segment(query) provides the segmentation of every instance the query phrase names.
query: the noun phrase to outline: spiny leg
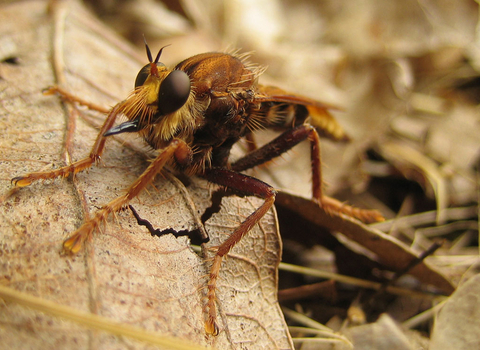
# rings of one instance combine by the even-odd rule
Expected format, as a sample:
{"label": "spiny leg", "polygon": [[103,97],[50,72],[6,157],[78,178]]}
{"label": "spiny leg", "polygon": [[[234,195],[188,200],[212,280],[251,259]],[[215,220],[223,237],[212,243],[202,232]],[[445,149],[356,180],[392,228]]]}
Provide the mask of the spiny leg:
{"label": "spiny leg", "polygon": [[323,195],[323,183],[321,169],[322,169],[321,162],[320,138],[316,130],[313,126],[309,126],[308,131],[308,138],[310,142],[311,156],[312,180],[312,194],[313,200],[319,204],[327,213],[342,213],[355,218],[367,223],[375,222],[384,220],[383,216],[377,210],[369,210],[357,208],[349,205],[344,204],[338,201]]}
{"label": "spiny leg", "polygon": [[242,194],[253,195],[265,199],[264,203],[245,219],[223,243],[219,247],[214,257],[209,276],[207,298],[207,318],[205,324],[205,330],[207,334],[217,335],[219,331],[216,321],[217,316],[216,309],[216,285],[222,261],[224,256],[257,224],[273,205],[275,200],[276,192],[271,186],[255,178],[225,169],[214,168],[206,171],[203,177],[212,182],[227,187]]}
{"label": "spiny leg", "polygon": [[43,91],[43,95],[51,95],[55,94],[59,95],[62,99],[71,103],[75,103],[80,105],[85,106],[89,109],[105,114],[109,112],[110,110],[106,108],[96,104],[92,103],[72,94],[66,90],[56,85],[48,88]]}
{"label": "spiny leg", "polygon": [[24,187],[30,185],[33,181],[52,179],[59,177],[66,177],[70,174],[75,174],[89,168],[99,160],[105,147],[106,138],[103,136],[113,125],[121,107],[121,103],[119,103],[111,110],[102,126],[88,157],[84,158],[69,165],[56,169],[50,171],[30,173],[26,175],[13,178],[11,181],[16,187]]}
{"label": "spiny leg", "polygon": [[231,169],[238,172],[246,170],[269,161],[274,158],[279,156],[286,152],[305,139],[309,139],[310,145],[312,176],[312,198],[316,202],[326,211],[332,213],[342,213],[361,220],[368,223],[383,220],[383,218],[379,212],[374,210],[365,210],[346,205],[331,199],[323,195],[323,188],[321,168],[320,139],[318,133],[314,127],[308,124],[303,124],[286,131],[275,139],[258,149],[248,154],[231,165]]}
{"label": "spiny leg", "polygon": [[164,166],[172,157],[175,153],[176,158],[183,157],[191,157],[191,148],[183,141],[175,138],[168,146],[161,151],[157,157],[153,160],[145,171],[128,188],[125,194],[111,201],[102,208],[96,212],[95,216],[87,221],[68,238],[63,244],[66,251],[73,253],[77,253],[81,248],[84,242],[101,223],[105,222],[109,215],[119,211],[125,206],[153,181],[156,175],[161,171]]}

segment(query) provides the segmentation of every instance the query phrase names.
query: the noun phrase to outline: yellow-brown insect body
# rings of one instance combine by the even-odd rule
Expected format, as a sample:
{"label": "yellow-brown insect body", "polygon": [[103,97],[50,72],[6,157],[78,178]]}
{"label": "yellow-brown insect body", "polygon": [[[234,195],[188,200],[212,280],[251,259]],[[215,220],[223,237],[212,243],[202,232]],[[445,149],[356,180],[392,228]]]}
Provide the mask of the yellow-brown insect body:
{"label": "yellow-brown insect body", "polygon": [[225,53],[207,53],[194,56],[178,64],[175,68],[185,71],[191,78],[196,102],[205,109],[200,112],[204,114],[202,122],[193,133],[193,144],[195,148],[194,160],[203,158],[213,166],[226,166],[230,150],[234,143],[246,134],[253,116],[249,112],[249,108],[253,102],[256,88],[257,71],[249,68],[240,58]]}
{"label": "yellow-brown insect body", "polygon": [[[324,135],[341,141],[345,136],[342,129],[326,111],[328,106],[307,98],[288,93],[276,87],[262,86],[257,84],[258,77],[262,70],[247,63],[245,57],[213,52],[196,55],[181,62],[172,70],[168,70],[162,63],[152,62],[141,70],[136,82],[137,87],[125,102],[125,107],[120,110],[131,121],[136,121],[136,130],[155,149],[165,148],[174,138],[183,140],[192,150],[192,157],[169,162],[188,174],[199,174],[207,167],[226,167],[231,147],[241,138],[259,128],[288,129],[302,124],[309,118],[315,120],[315,115],[321,116],[317,125]],[[165,105],[171,104],[170,100],[160,101],[161,89],[172,73],[182,77],[181,71],[188,77],[190,90],[184,104],[169,113],[164,113]],[[172,98],[177,98],[173,93]]]}
{"label": "yellow-brown insect body", "polygon": [[[183,160],[172,163],[188,174],[195,174],[210,166],[226,166],[231,146],[254,127],[252,122],[255,118],[251,108],[256,108],[253,104],[255,93],[258,70],[247,65],[241,58],[226,53],[207,53],[194,56],[178,64],[173,70],[169,70],[160,63],[153,68],[149,65],[145,66],[139,74],[148,74],[143,83],[135,88],[120,110],[128,119],[136,124],[136,129],[149,145],[156,149],[163,149],[173,138],[182,140],[193,150],[191,158],[187,161]],[[172,72],[184,72],[189,78],[191,89],[185,103],[178,109],[165,114],[159,101],[160,89]]]}
{"label": "yellow-brown insect body", "polygon": [[[154,74],[149,74],[143,83],[135,88],[128,98],[123,103],[120,112],[124,114],[130,122],[136,121],[136,129],[147,141],[153,148],[158,149],[162,148],[168,144],[174,137],[186,138],[195,128],[200,115],[197,111],[199,106],[195,102],[194,91],[190,91],[185,103],[178,109],[165,114],[159,107],[159,96],[161,85],[172,72],[161,66],[156,69]],[[150,68],[149,65],[143,68]]]}

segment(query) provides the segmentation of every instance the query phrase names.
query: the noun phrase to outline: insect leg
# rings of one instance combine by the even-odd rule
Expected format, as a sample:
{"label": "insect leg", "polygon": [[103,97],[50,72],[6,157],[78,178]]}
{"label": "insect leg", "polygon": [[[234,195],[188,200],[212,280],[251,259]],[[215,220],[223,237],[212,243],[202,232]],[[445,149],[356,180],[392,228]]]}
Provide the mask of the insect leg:
{"label": "insect leg", "polygon": [[205,329],[207,334],[217,335],[219,331],[216,322],[216,307],[215,303],[216,297],[216,284],[223,257],[251,230],[253,226],[259,222],[272,206],[275,200],[276,192],[274,188],[258,179],[242,174],[224,169],[214,168],[206,171],[203,177],[212,182],[227,187],[242,194],[250,195],[254,195],[265,200],[263,204],[247,217],[223,243],[219,247],[214,257],[209,277],[207,297],[207,319],[205,323]]}
{"label": "insect leg", "polygon": [[26,175],[13,178],[11,181],[16,187],[24,187],[30,185],[33,181],[52,179],[59,177],[66,177],[70,174],[75,174],[89,168],[100,159],[104,149],[106,138],[102,135],[109,130],[113,125],[119,112],[120,104],[117,104],[109,113],[99,133],[88,157],[85,158],[63,167],[49,171],[41,172],[34,172]]}
{"label": "insect leg", "polygon": [[311,125],[307,124],[303,124],[286,131],[275,139],[258,149],[248,154],[231,165],[231,169],[238,172],[246,170],[269,161],[274,158],[286,152],[305,139],[309,139],[310,143],[311,157],[312,181],[312,199],[316,202],[326,211],[330,213],[342,213],[365,222],[372,222],[384,220],[379,211],[369,210],[364,210],[340,203],[329,198],[323,195],[323,188],[321,168],[320,138],[316,129]]}
{"label": "insect leg", "polygon": [[244,157],[238,160],[231,165],[231,169],[240,172],[255,167],[281,155],[289,150],[299,143],[308,138],[310,139],[311,149],[312,184],[312,197],[319,202],[323,196],[322,191],[322,178],[321,169],[320,146],[320,140],[317,132],[315,128],[308,124],[303,124],[286,131],[275,139],[258,149],[248,154]]}
{"label": "insect leg", "polygon": [[286,131],[272,141],[257,149],[256,149],[240,159],[231,164],[231,170],[239,172],[249,169],[267,162],[281,155],[289,150],[299,143],[308,138],[310,132],[316,132],[314,127],[307,124],[303,124]]}
{"label": "insect leg", "polygon": [[74,95],[60,87],[55,85],[50,87],[43,91],[43,95],[51,95],[55,94],[59,95],[62,99],[71,103],[76,103],[80,105],[88,107],[88,109],[100,112],[105,114],[109,112],[109,109],[85,100],[75,95]]}
{"label": "insect leg", "polygon": [[159,153],[157,157],[153,160],[145,171],[139,176],[137,180],[130,185],[124,194],[111,201],[102,208],[96,212],[95,216],[87,221],[66,240],[63,245],[65,250],[71,253],[77,253],[81,248],[84,242],[101,223],[105,222],[109,215],[120,210],[126,205],[151,183],[155,177],[162,169],[167,162],[171,159],[174,154],[182,157],[191,155],[191,148],[183,141],[175,138],[170,144]]}

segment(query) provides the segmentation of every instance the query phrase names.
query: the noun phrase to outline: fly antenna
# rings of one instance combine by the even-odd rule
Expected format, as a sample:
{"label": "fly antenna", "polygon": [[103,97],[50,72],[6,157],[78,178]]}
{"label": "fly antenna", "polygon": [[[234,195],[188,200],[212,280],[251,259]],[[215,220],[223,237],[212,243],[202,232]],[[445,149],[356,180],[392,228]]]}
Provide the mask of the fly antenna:
{"label": "fly antenna", "polygon": [[147,56],[149,60],[150,63],[153,63],[151,52],[147,43],[145,36],[143,36],[144,41],[146,49]]}
{"label": "fly antenna", "polygon": [[169,46],[172,44],[168,44],[164,46],[159,50],[159,51],[155,59],[154,63],[157,64],[159,60],[161,55],[164,48]]}
{"label": "fly antenna", "polygon": [[146,39],[144,35],[143,37],[146,49],[147,56],[151,67],[150,70],[150,74],[153,75],[158,76],[158,70],[157,65],[161,56],[162,52],[165,47],[170,46],[170,44],[163,46],[158,52],[155,58],[155,60],[153,60],[152,56],[151,51],[146,41]]}

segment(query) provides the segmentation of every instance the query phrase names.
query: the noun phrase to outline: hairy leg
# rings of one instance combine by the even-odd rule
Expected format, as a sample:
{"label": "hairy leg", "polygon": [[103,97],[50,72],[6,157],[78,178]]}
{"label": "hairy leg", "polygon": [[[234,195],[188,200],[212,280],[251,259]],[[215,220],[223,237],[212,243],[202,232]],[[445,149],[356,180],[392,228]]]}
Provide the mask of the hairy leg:
{"label": "hairy leg", "polygon": [[184,156],[184,155],[191,156],[191,149],[184,141],[177,139],[173,139],[158,155],[150,164],[146,170],[128,187],[125,193],[106,204],[103,208],[97,211],[94,217],[88,220],[67,239],[64,243],[64,248],[67,252],[76,253],[81,249],[84,241],[91,236],[94,230],[104,223],[110,214],[117,212],[125,206],[152,182],[157,174],[161,171],[166,163],[175,155]]}
{"label": "hairy leg", "polygon": [[217,335],[219,331],[216,321],[217,314],[216,311],[216,285],[223,257],[257,224],[273,205],[275,200],[276,191],[269,185],[255,178],[249,176],[225,169],[214,168],[206,171],[204,177],[211,182],[221,185],[245,195],[252,195],[265,199],[264,203],[245,219],[223,243],[219,247],[214,257],[209,276],[207,298],[207,318],[205,324],[205,329],[207,334]]}
{"label": "hairy leg", "polygon": [[331,199],[323,195],[323,186],[321,168],[320,139],[315,127],[308,124],[303,124],[286,131],[272,141],[248,154],[231,165],[231,169],[238,172],[246,170],[269,161],[281,155],[289,150],[299,143],[307,139],[310,141],[311,168],[312,170],[312,199],[316,202],[326,211],[330,213],[342,213],[368,223],[383,220],[383,218],[379,212],[374,210],[365,210],[346,205]]}
{"label": "hairy leg", "polygon": [[[11,180],[14,185],[18,187],[24,187],[30,185],[32,182],[40,180],[54,179],[58,177],[66,177],[70,174],[74,174],[86,170],[99,161],[105,147],[106,138],[103,136],[113,125],[119,113],[122,102],[111,109],[102,126],[88,157],[84,158],[69,165],[49,171],[41,172],[35,172],[22,176],[16,177]],[[65,100],[85,105],[90,108],[96,110],[100,109],[101,113],[106,111],[98,106],[90,104],[72,95],[65,91],[58,88],[50,88],[47,93],[59,93]]]}

